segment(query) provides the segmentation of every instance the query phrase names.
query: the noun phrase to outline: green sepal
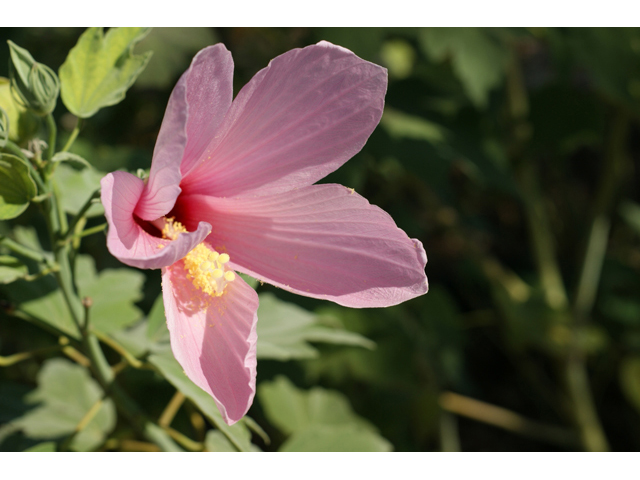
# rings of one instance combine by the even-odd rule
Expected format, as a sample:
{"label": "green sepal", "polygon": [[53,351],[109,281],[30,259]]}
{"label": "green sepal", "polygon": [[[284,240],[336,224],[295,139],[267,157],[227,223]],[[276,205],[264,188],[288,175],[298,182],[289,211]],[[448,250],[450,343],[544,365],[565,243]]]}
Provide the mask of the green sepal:
{"label": "green sepal", "polygon": [[10,51],[10,75],[12,92],[19,103],[38,115],[43,116],[52,112],[56,105],[57,98],[60,92],[60,83],[55,72],[45,65],[35,61],[29,52],[8,40]]}
{"label": "green sepal", "polygon": [[28,206],[32,198],[36,196],[37,192],[37,188],[35,183],[30,175],[29,168],[20,158],[9,154],[0,154],[0,220],[5,220],[14,218],[20,215]]}
{"label": "green sepal", "polygon": [[69,111],[80,118],[92,117],[101,108],[117,104],[124,99],[126,92],[146,66],[151,56],[151,51],[137,56],[132,53],[134,45],[148,34],[150,28],[110,28],[105,36],[102,27],[93,27],[86,30],[80,37],[76,46],[72,48],[59,71],[61,82],[61,95],[63,102]]}

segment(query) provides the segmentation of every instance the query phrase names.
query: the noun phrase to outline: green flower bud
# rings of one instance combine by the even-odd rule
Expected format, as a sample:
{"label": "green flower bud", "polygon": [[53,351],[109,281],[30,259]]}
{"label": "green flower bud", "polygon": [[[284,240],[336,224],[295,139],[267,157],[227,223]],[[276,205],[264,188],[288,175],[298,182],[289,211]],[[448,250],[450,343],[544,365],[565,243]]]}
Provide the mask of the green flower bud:
{"label": "green flower bud", "polygon": [[39,115],[43,116],[52,112],[55,107],[60,88],[60,84],[57,75],[46,65],[36,62],[28,51],[9,41],[11,59],[9,64],[12,92],[18,101],[24,106]]}
{"label": "green flower bud", "polygon": [[27,110],[15,101],[11,93],[10,79],[0,77],[0,108],[4,110],[7,116],[4,124],[5,131],[8,131],[8,139],[20,145],[26,145],[27,141],[34,137],[39,130],[40,121],[38,117],[33,113]]}

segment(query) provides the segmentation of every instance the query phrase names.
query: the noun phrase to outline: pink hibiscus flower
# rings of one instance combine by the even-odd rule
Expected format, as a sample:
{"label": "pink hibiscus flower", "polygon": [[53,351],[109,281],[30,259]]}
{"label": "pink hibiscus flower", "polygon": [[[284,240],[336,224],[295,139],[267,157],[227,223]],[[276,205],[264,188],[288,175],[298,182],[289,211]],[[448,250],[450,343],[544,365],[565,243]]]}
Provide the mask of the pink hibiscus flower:
{"label": "pink hibiscus flower", "polygon": [[359,58],[350,51],[324,41],[306,48],[292,50],[272,60],[232,99],[233,60],[230,53],[221,43],[204,49],[197,54],[171,94],[154,151],[148,182],[120,170],[109,174],[102,180],[102,201],[109,226],[107,244],[111,253],[125,264],[140,268],[161,268],[164,305],[173,353],[190,379],[213,397],[227,423],[235,423],[248,411],[255,393],[258,295],[233,271],[238,271],[300,295],[329,300],[348,307],[381,307],[394,305],[427,292],[428,286],[425,274],[426,255],[420,242],[407,236],[386,213],[350,189],[336,184],[313,184],[342,165],[362,148],[382,116],[387,82],[386,69]]}

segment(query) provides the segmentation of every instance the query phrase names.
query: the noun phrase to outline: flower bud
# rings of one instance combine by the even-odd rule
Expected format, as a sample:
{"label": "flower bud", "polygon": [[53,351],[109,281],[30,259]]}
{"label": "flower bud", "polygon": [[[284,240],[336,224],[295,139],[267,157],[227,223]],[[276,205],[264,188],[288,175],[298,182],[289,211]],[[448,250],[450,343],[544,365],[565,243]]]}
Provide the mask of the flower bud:
{"label": "flower bud", "polygon": [[36,62],[28,51],[9,41],[11,59],[9,63],[12,93],[19,103],[38,115],[44,116],[52,112],[55,107],[60,88],[60,84],[57,75],[46,65]]}
{"label": "flower bud", "polygon": [[14,99],[11,93],[10,80],[6,78],[0,77],[0,107],[6,114],[6,118],[0,121],[4,123],[4,132],[8,134],[8,139],[21,145],[25,145],[37,133],[40,123],[38,117],[33,113],[27,110],[19,104]]}

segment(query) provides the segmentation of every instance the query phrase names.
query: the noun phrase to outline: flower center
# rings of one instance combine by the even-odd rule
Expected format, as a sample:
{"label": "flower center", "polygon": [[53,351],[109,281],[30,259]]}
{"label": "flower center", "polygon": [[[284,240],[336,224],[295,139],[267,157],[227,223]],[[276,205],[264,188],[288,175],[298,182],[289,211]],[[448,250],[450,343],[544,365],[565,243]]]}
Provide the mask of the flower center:
{"label": "flower center", "polygon": [[[188,279],[190,279],[196,288],[211,296],[221,296],[224,292],[226,285],[235,280],[235,273],[226,266],[230,259],[229,255],[225,253],[220,253],[212,249],[203,241],[195,247],[183,258],[184,268]],[[172,240],[176,240],[181,233],[187,233],[186,229],[181,223],[176,221],[172,218],[167,219],[163,218],[164,225],[162,229],[163,238]]]}

